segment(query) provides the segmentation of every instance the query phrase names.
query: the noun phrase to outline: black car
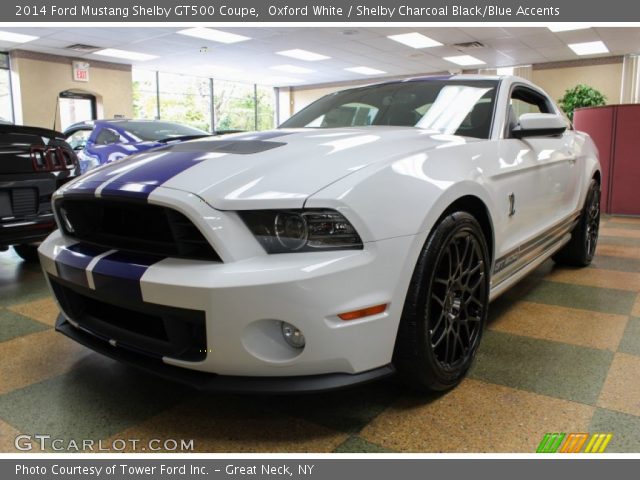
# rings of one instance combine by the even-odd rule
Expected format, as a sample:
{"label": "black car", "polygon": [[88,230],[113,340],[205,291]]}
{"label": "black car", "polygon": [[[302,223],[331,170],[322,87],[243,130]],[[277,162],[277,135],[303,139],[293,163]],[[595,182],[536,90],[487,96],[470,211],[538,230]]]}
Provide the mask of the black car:
{"label": "black car", "polygon": [[37,244],[56,228],[51,205],[51,195],[59,187],[80,174],[80,166],[75,153],[65,141],[62,133],[44,128],[0,124],[0,252],[13,245],[17,254],[27,261],[37,261]]}

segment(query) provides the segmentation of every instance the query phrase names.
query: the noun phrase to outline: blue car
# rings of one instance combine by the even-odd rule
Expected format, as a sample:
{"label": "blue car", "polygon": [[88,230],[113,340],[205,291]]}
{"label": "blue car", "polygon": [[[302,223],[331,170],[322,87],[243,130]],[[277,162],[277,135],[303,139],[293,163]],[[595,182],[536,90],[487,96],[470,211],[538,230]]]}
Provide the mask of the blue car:
{"label": "blue car", "polygon": [[199,129],[173,122],[150,120],[112,119],[114,120],[98,120],[79,122],[68,127],[64,132],[65,139],[77,153],[82,173],[100,165],[120,159],[134,153],[176,142],[207,136],[211,134]]}

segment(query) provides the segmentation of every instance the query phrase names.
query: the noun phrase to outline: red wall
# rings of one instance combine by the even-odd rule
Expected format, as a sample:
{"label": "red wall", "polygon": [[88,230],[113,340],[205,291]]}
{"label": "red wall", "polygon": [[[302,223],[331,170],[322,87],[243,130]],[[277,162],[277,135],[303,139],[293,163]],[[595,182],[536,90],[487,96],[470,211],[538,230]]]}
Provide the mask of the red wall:
{"label": "red wall", "polygon": [[591,136],[598,148],[602,167],[602,211],[606,213],[634,215],[640,215],[640,105],[617,105],[579,109],[574,114],[574,125],[576,129],[587,133]]}

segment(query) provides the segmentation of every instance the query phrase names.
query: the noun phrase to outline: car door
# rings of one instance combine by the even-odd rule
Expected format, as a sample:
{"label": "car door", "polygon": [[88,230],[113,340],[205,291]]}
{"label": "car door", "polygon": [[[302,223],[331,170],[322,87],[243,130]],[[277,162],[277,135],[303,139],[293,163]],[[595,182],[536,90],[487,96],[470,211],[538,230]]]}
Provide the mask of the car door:
{"label": "car door", "polygon": [[511,87],[506,107],[504,136],[499,146],[499,172],[494,178],[496,195],[503,219],[500,223],[501,232],[495,232],[502,237],[500,252],[496,251],[496,257],[508,254],[522,245],[548,233],[557,224],[568,217],[575,209],[578,169],[576,165],[577,153],[573,131],[568,131],[561,135],[551,136],[528,137],[521,139],[513,138],[510,131],[517,125],[519,116],[525,113],[557,113],[553,104],[545,95],[529,86],[522,84],[516,84]]}

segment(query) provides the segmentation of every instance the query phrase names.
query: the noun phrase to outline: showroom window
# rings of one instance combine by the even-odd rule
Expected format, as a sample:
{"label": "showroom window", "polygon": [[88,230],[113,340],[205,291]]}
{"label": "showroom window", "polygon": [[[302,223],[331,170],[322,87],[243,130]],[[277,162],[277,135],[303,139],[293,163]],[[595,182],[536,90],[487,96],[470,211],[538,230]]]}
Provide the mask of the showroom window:
{"label": "showroom window", "polygon": [[160,72],[158,77],[159,85],[160,119],[164,120],[180,122],[205,131],[211,131],[211,101],[209,79],[205,78],[165,73]]}
{"label": "showroom window", "polygon": [[0,53],[0,122],[7,122],[14,123],[13,108],[11,90],[10,67],[8,54],[4,53]]}
{"label": "showroom window", "polygon": [[159,115],[158,109],[157,72],[144,70],[132,69],[133,91],[133,109],[135,118],[150,119],[157,119]]}
{"label": "showroom window", "polygon": [[256,86],[257,110],[257,130],[267,130],[275,127],[275,103],[276,101],[274,89],[272,87],[262,86]]}
{"label": "showroom window", "polygon": [[275,93],[272,87],[207,78],[133,69],[133,84],[134,118],[159,119],[179,122],[211,132],[213,122],[215,131],[232,130],[263,130],[275,128]]}
{"label": "showroom window", "polygon": [[253,85],[226,81],[214,81],[214,99],[216,123],[216,130],[255,130],[256,104]]}

